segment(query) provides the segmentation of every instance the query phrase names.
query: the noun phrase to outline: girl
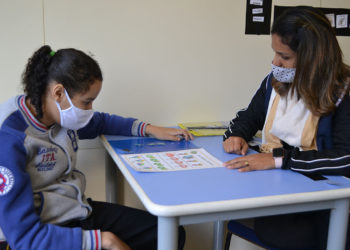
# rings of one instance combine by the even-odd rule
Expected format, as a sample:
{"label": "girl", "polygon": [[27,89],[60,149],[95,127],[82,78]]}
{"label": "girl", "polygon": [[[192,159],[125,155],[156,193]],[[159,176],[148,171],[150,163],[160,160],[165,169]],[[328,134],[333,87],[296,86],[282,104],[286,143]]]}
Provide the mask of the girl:
{"label": "girl", "polygon": [[[93,201],[85,197],[84,193],[86,185],[84,175],[75,167],[78,147],[78,139],[92,139],[102,134],[150,136],[166,140],[179,140],[179,136],[183,136],[186,140],[193,139],[187,130],[157,127],[132,118],[128,118],[92,111],[92,104],[102,88],[102,73],[97,62],[81,51],[73,49],[62,49],[55,52],[48,46],[43,46],[30,58],[23,74],[24,95],[16,96],[0,106],[0,139],[2,143],[0,152],[0,240],[6,240],[12,249],[156,249],[157,241],[157,219],[147,212],[114,204]],[[184,244],[184,229],[180,228],[179,245],[181,249]]]}

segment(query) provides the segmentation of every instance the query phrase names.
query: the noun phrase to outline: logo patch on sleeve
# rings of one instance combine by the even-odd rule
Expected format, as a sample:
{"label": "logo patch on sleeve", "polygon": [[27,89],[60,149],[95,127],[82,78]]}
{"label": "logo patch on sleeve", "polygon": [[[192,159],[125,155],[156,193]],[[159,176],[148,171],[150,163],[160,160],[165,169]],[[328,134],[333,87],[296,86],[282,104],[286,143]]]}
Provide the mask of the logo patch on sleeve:
{"label": "logo patch on sleeve", "polygon": [[12,173],[8,168],[1,166],[0,167],[0,196],[5,195],[11,190],[14,184],[14,177]]}

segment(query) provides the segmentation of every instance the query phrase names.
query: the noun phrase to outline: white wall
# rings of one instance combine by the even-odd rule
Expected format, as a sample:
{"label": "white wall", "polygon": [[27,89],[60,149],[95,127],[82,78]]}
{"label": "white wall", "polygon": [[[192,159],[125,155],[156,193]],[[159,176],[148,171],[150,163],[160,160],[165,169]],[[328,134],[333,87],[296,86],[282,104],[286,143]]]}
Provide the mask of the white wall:
{"label": "white wall", "polygon": [[0,0],[0,32],[1,36],[0,43],[0,70],[1,80],[0,103],[6,100],[10,97],[21,92],[22,89],[20,85],[21,75],[28,58],[37,48],[39,46],[43,44],[43,26],[42,7],[41,0],[24,1],[18,0]]}
{"label": "white wall", "polygon": [[[104,74],[104,82],[102,91],[95,104],[95,109],[139,118],[145,121],[160,125],[175,125],[179,122],[196,121],[230,120],[237,110],[247,105],[263,77],[268,73],[273,54],[270,45],[270,37],[266,35],[244,35],[246,0],[74,0],[30,0],[0,0],[0,69],[2,82],[1,103],[11,96],[21,92],[20,77],[27,59],[38,48],[45,43],[50,45],[55,49],[74,47],[93,54],[100,63]],[[99,141],[82,143],[83,148],[79,156],[79,167],[83,169],[88,178],[87,194],[96,199],[104,199],[104,159],[103,150]],[[212,223],[202,225],[187,226],[188,238],[186,249],[211,249]],[[350,0],[273,0],[273,5],[293,5],[304,4],[316,6],[350,8]],[[346,60],[350,63],[350,48],[349,37],[338,37]],[[126,204],[137,207],[143,207],[126,184]]]}
{"label": "white wall", "polygon": [[[165,125],[173,125],[180,121],[229,119],[234,111],[235,99],[242,103],[245,95],[251,93],[255,86],[243,90],[243,94],[233,90],[232,83],[239,83],[238,77],[242,71],[240,63],[247,64],[250,60],[242,46],[246,46],[239,37],[244,30],[244,19],[237,17],[242,17],[243,1],[238,4],[233,1],[183,0],[177,1],[132,1],[93,1],[73,1],[47,1],[45,7],[47,13],[47,43],[56,48],[71,46],[93,51],[100,62],[105,74],[105,79],[101,99],[95,103],[97,108],[124,115],[137,117],[150,122]],[[264,60],[258,59],[252,61],[258,80],[267,72],[262,67]],[[265,42],[251,48],[263,50],[270,45]],[[257,82],[249,71],[249,79],[243,81]],[[246,40],[250,42],[257,44],[254,40]],[[77,16],[76,9],[81,10]],[[222,91],[228,88],[233,91]],[[57,22],[58,18],[64,21]],[[268,41],[267,35],[264,40]]]}

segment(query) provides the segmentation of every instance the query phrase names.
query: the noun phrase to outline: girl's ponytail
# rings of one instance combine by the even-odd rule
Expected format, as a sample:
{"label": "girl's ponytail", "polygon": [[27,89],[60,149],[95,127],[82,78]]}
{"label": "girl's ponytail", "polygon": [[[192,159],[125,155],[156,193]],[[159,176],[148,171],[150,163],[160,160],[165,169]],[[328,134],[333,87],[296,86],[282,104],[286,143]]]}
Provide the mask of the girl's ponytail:
{"label": "girl's ponytail", "polygon": [[41,119],[43,114],[42,109],[42,97],[46,91],[46,87],[48,83],[48,69],[54,55],[51,55],[51,50],[50,46],[46,45],[38,49],[28,61],[25,70],[22,75],[22,82],[24,91],[30,100],[32,104],[35,108],[37,114],[37,118]]}

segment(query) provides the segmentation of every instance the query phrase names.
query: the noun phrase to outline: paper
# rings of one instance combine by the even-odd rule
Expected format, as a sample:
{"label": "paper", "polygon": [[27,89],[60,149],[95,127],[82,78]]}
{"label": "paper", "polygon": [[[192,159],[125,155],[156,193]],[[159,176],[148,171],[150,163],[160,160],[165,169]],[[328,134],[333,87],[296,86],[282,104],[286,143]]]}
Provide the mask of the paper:
{"label": "paper", "polygon": [[263,0],[250,0],[250,4],[253,5],[257,5],[262,6],[263,4]]}
{"label": "paper", "polygon": [[348,26],[348,15],[346,14],[342,14],[344,15],[336,15],[336,28],[347,28]]}
{"label": "paper", "polygon": [[332,27],[335,27],[335,14],[333,13],[328,13],[330,14],[325,14],[326,16],[330,22]]}
{"label": "paper", "polygon": [[263,12],[263,8],[256,8],[252,9],[252,14],[262,14]]}
{"label": "paper", "polygon": [[184,129],[188,129],[190,133],[191,133],[196,136],[212,136],[223,135],[224,133],[228,128],[228,123],[224,122],[189,122],[185,123],[179,123],[178,126]]}
{"label": "paper", "polygon": [[264,16],[253,16],[253,22],[264,22]]}
{"label": "paper", "polygon": [[174,151],[171,151],[154,153],[132,154],[125,154],[121,156],[131,167],[137,171],[146,172],[158,172],[173,171],[190,170],[208,168],[222,167],[222,162],[217,159],[208,153],[205,149],[201,148],[193,149]]}

